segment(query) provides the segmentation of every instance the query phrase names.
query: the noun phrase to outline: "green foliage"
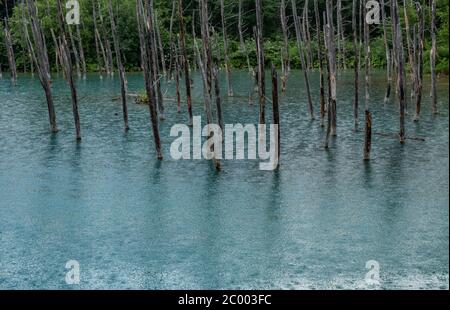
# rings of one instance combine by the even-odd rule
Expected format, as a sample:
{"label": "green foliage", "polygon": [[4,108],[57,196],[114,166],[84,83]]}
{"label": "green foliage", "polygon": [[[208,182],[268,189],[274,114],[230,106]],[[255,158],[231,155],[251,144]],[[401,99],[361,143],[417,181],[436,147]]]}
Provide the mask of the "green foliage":
{"label": "green foliage", "polygon": [[[138,70],[140,66],[140,52],[135,9],[135,0],[112,0],[118,32],[127,70]],[[283,45],[279,11],[279,0],[263,0],[264,44],[267,65],[272,62],[279,67],[281,62],[281,50]],[[247,59],[240,47],[237,24],[238,14],[237,0],[225,0],[225,10],[230,49],[229,52],[231,65],[236,68],[247,68]],[[94,33],[94,23],[92,15],[92,0],[80,1],[82,22],[80,29],[88,71],[98,70]],[[448,74],[448,42],[449,38],[448,27],[448,0],[437,0],[437,72]],[[56,16],[56,0],[37,0],[39,15],[45,35],[51,66],[55,67],[55,49],[50,29],[54,30],[57,36],[59,31]],[[20,70],[31,64],[24,38],[21,8],[16,4],[9,20],[13,41],[17,65]],[[255,0],[243,0],[243,24],[246,49],[252,66],[256,66],[256,53],[253,35],[253,27],[256,23],[254,11]],[[223,48],[219,0],[208,1],[211,14],[210,23],[214,30],[212,46],[215,60],[223,66]],[[166,56],[170,55],[169,42],[169,29],[172,10],[172,1],[162,0],[153,0]],[[187,48],[191,63],[195,62],[192,35],[192,20],[195,12],[195,28],[198,37],[200,33],[198,18],[198,1],[184,1]],[[380,25],[372,25],[370,37],[372,66],[377,69],[386,65],[384,44],[382,38],[383,31]],[[346,40],[340,44],[345,44],[347,54],[345,60],[348,68],[353,66],[352,9],[350,1],[343,1],[342,13]],[[300,68],[300,63],[295,38],[290,0],[286,0],[286,12],[289,19],[289,51],[292,68]],[[103,30],[102,35],[107,36],[112,43],[107,4],[109,0],[96,0],[95,3],[99,3],[100,11],[97,7],[97,23]],[[423,4],[423,10],[425,14],[426,34],[424,61],[424,69],[429,71],[429,53],[431,42],[429,29],[430,21],[430,8],[427,0]],[[314,14],[313,1],[309,1],[309,12],[313,54],[316,59],[317,51],[316,28]],[[417,20],[415,8],[410,1],[406,1],[407,5],[406,9],[411,29]],[[0,64],[4,64],[1,68],[8,67],[4,42],[3,30],[0,39]],[[391,38],[390,11],[386,5],[388,38]],[[305,1],[297,1],[298,14],[301,16]],[[176,16],[173,24],[174,38],[178,32],[178,20]],[[319,0],[319,11],[324,12],[325,0]],[[403,7],[400,8],[402,25],[404,25]],[[76,29],[71,25],[73,34],[76,35]],[[4,7],[0,3],[0,13]]]}

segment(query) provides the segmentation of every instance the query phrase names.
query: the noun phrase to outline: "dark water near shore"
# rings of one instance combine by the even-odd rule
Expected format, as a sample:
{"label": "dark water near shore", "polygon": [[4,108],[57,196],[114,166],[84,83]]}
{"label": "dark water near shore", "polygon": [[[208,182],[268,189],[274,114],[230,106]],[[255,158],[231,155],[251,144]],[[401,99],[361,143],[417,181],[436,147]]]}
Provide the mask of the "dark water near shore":
{"label": "dark water near shore", "polygon": [[[54,91],[59,131],[56,135],[49,134],[47,111],[42,89],[37,78],[21,76],[17,87],[12,87],[6,77],[0,82],[0,289],[53,288],[240,289],[398,288],[449,289],[449,150],[448,79],[439,81],[439,116],[431,116],[428,77],[425,81],[425,91],[421,121],[416,124],[412,122],[413,108],[410,103],[407,125],[407,136],[424,137],[426,142],[410,140],[402,147],[396,138],[374,135],[371,163],[362,162],[363,134],[353,132],[352,106],[353,84],[351,73],[340,75],[338,89],[338,135],[327,152],[322,148],[324,132],[318,121],[309,121],[302,73],[292,72],[287,93],[281,102],[282,162],[279,172],[258,171],[258,161],[223,161],[223,172],[217,174],[208,161],[175,161],[170,158],[170,128],[174,123],[186,123],[186,113],[177,114],[175,101],[166,101],[166,121],[160,125],[165,159],[159,163],[155,158],[147,107],[129,103],[131,131],[124,133],[120,103],[111,99],[119,95],[119,78],[100,80],[95,74],[78,83],[83,141],[75,142],[69,91],[63,80],[55,78]],[[236,98],[224,99],[225,123],[257,123],[258,109],[256,102],[249,104],[248,91],[254,84],[245,72],[234,72],[233,79]],[[375,72],[372,80],[371,101],[374,132],[394,134],[398,128],[398,110],[395,102],[383,105],[385,80],[382,72]],[[81,284],[72,288],[65,283],[65,263],[73,258],[81,263]],[[364,282],[367,260],[377,260],[380,264],[381,286],[371,286]],[[200,78],[196,75],[194,86],[194,115],[204,116]],[[138,92],[142,87],[141,74],[128,75],[130,92]],[[171,84],[166,96],[174,98],[174,88]],[[313,74],[311,84],[318,85],[318,76]],[[313,88],[314,99],[317,103],[318,88]]]}

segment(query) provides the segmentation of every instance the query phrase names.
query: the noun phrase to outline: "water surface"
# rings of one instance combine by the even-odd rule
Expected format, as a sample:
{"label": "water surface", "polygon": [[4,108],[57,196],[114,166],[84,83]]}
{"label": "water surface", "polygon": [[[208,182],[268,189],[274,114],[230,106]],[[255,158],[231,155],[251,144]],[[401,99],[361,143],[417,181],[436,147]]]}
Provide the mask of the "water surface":
{"label": "water surface", "polygon": [[[119,77],[100,80],[94,73],[78,83],[83,141],[75,142],[69,90],[62,78],[55,78],[53,85],[59,132],[53,135],[48,132],[48,117],[42,89],[37,78],[20,76],[17,87],[12,87],[6,77],[0,83],[0,289],[72,288],[193,289],[312,289],[395,288],[448,289],[449,237],[449,151],[448,80],[439,81],[439,116],[431,116],[428,77],[426,81],[421,122],[412,123],[413,106],[408,107],[407,136],[422,137],[427,141],[408,140],[402,147],[396,138],[374,135],[371,163],[362,161],[363,133],[353,131],[352,107],[353,85],[351,73],[340,75],[338,84],[338,135],[327,152],[323,147],[324,132],[319,121],[309,121],[302,73],[292,71],[286,96],[281,98],[282,163],[278,172],[259,171],[257,161],[223,161],[223,172],[217,174],[209,161],[173,161],[169,154],[171,125],[187,121],[186,108],[178,115],[175,101],[166,101],[166,120],[160,127],[165,159],[161,163],[156,160],[147,107],[129,103],[130,132],[124,133],[120,102],[114,99],[119,95]],[[246,72],[233,72],[235,98],[223,98],[225,123],[256,123],[258,118],[258,103],[247,98],[253,82]],[[374,72],[370,99],[374,132],[394,134],[398,131],[398,106],[394,101],[384,105],[384,72]],[[81,263],[81,284],[75,287],[65,284],[65,263],[73,258]],[[381,286],[370,286],[364,281],[368,259],[380,262]],[[204,115],[200,77],[194,76],[194,115]],[[141,74],[129,74],[129,92],[138,92],[143,86]],[[174,84],[168,86],[166,97],[174,98]],[[312,88],[317,115],[318,88]],[[318,85],[318,75],[313,73],[311,85]]]}

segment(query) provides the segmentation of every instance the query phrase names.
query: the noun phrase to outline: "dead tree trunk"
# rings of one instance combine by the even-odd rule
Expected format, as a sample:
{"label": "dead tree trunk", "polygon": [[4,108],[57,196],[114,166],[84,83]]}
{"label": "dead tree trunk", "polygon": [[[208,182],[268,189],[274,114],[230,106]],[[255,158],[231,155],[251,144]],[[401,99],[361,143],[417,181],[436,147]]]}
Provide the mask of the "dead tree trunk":
{"label": "dead tree trunk", "polygon": [[341,68],[345,69],[347,68],[346,59],[345,35],[344,31],[342,15],[342,2],[343,1],[339,0],[337,2],[337,25],[338,47],[339,57],[341,64]]}
{"label": "dead tree trunk", "polygon": [[313,57],[311,43],[310,27],[309,22],[309,1],[305,0],[305,3],[303,13],[304,19],[303,19],[305,27],[305,36],[304,38],[306,42],[307,53],[308,63],[308,69],[311,70],[313,69]]}
{"label": "dead tree trunk", "polygon": [[73,77],[72,61],[66,35],[65,23],[64,22],[62,5],[61,0],[57,0],[57,15],[60,31],[60,41],[58,45],[59,51],[60,56],[61,54],[61,65],[66,79],[71,91],[72,106],[72,110],[74,119],[76,138],[77,140],[81,140],[81,130],[80,119],[78,109],[78,104],[77,93],[75,83]]}
{"label": "dead tree trunk", "polygon": [[318,0],[314,0],[315,19],[316,23],[317,39],[317,49],[319,65],[320,79],[320,106],[321,124],[320,122],[321,127],[324,127],[325,114],[326,110],[325,97],[324,80],[323,53],[322,54],[321,26],[320,17],[318,7]]}
{"label": "dead tree trunk", "polygon": [[15,85],[17,80],[17,71],[13,46],[11,37],[11,33],[9,27],[8,3],[8,1],[5,1],[5,12],[4,29],[5,43],[7,51],[8,60],[10,71],[11,78],[11,82]]}
{"label": "dead tree trunk", "polygon": [[314,112],[311,95],[308,74],[304,59],[303,46],[301,35],[300,24],[299,18],[297,15],[297,10],[295,0],[291,0],[292,5],[292,9],[294,21],[297,43],[297,47],[301,64],[302,70],[304,74],[305,84],[307,92],[308,100],[308,107],[311,120],[314,120]]}
{"label": "dead tree trunk", "polygon": [[400,115],[400,122],[399,139],[402,144],[405,142],[405,97],[404,74],[404,68],[402,35],[400,22],[399,18],[398,5],[397,0],[391,0],[391,9],[392,23],[394,38],[394,45],[395,53],[397,60],[397,84],[399,101]]}
{"label": "dead tree trunk", "polygon": [[[156,99],[154,87],[152,70],[151,57],[149,57],[149,50],[148,43],[149,41],[147,28],[143,25],[152,22],[148,20],[148,15],[145,14],[144,6],[142,0],[136,0],[136,9],[138,17],[137,21],[138,27],[139,38],[141,49],[141,58],[143,61],[143,66],[145,85],[148,100],[149,104],[150,115],[155,146],[157,157],[161,161],[163,158],[161,148],[161,142],[160,138],[156,103]],[[149,6],[148,1],[150,0],[146,0],[146,6]]]}
{"label": "dead tree trunk", "polygon": [[[203,92],[204,102],[207,124],[213,124],[213,119],[211,105],[211,99],[212,91],[211,87],[212,71],[212,62],[210,46],[210,39],[209,18],[207,0],[200,0],[200,14],[202,42],[202,56],[199,62],[199,67],[200,65],[203,81]],[[213,160],[216,170],[220,171],[221,169],[220,161],[215,154],[214,145],[210,148],[213,155]],[[197,50],[198,48],[196,44]],[[212,136],[208,137],[211,138]]]}
{"label": "dead tree trunk", "polygon": [[415,96],[416,78],[416,65],[415,67],[416,60],[413,55],[412,52],[412,42],[410,32],[409,18],[408,16],[407,9],[406,0],[403,0],[403,8],[405,24],[406,39],[407,45],[408,59],[410,70],[410,75],[412,84],[411,91],[411,100],[412,102]]}
{"label": "dead tree trunk", "polygon": [[354,61],[354,100],[353,104],[354,110],[354,128],[357,132],[359,125],[359,59],[358,46],[357,23],[357,11],[356,13],[357,0],[353,0],[352,13],[352,27],[353,31],[354,51],[355,56]]}
{"label": "dead tree trunk", "polygon": [[[101,38],[98,28],[97,21],[97,15],[95,5],[95,1],[93,0],[92,3],[93,20],[94,26],[94,32],[95,44],[97,59],[97,63],[98,67],[99,75],[101,79],[103,78],[102,73],[103,73],[103,69],[106,70],[108,75],[109,73],[106,56]],[[104,66],[101,65],[101,59],[102,61],[101,54],[103,57],[103,62]]]}
{"label": "dead tree trunk", "polygon": [[390,46],[389,47],[387,36],[386,22],[385,11],[385,4],[384,0],[381,0],[381,16],[383,28],[383,38],[384,42],[386,59],[387,81],[386,90],[384,100],[385,105],[388,101],[391,93],[392,76],[390,68],[391,68]]}
{"label": "dead tree trunk", "polygon": [[75,64],[77,71],[77,75],[80,79],[81,77],[81,71],[80,62],[80,58],[75,42],[72,31],[70,26],[69,25],[68,30],[69,36],[75,60]]}
{"label": "dead tree trunk", "polygon": [[227,32],[227,27],[225,17],[225,9],[224,0],[220,0],[221,18],[222,27],[222,31],[224,47],[224,54],[225,62],[226,76],[228,91],[228,96],[233,96],[233,91],[231,79],[231,72],[229,54],[229,50]]}
{"label": "dead tree trunk", "polygon": [[418,41],[417,54],[416,77],[415,100],[415,108],[416,106],[414,120],[415,122],[419,121],[421,109],[421,105],[423,89],[423,62],[424,40],[424,14],[421,5],[416,1],[416,10],[419,21],[418,22]]}
{"label": "dead tree trunk", "polygon": [[[168,80],[173,78],[173,66],[176,65],[174,62],[176,50],[175,49],[177,44],[174,43],[173,38],[173,27],[176,10],[176,6],[177,2],[176,0],[172,0],[172,9],[169,28],[169,45],[170,49],[169,62],[169,73],[166,77],[167,82]],[[179,75],[178,78],[179,80]]]}
{"label": "dead tree trunk", "polygon": [[238,28],[240,43],[240,48],[241,50],[244,54],[246,58],[247,64],[247,65],[249,72],[253,72],[253,70],[251,66],[249,57],[245,43],[245,41],[243,36],[243,32],[242,11],[242,0],[239,0],[238,17]]}
{"label": "dead tree trunk", "polygon": [[[369,92],[370,82],[370,52],[371,54],[369,39],[369,25],[366,20],[364,23],[364,35],[365,57],[365,128],[364,151],[364,160],[370,160],[371,143],[371,139],[372,131],[371,132],[372,124],[372,119],[370,111],[370,96]],[[368,12],[366,9],[366,14]]]}
{"label": "dead tree trunk", "polygon": [[76,27],[79,52],[80,54],[80,60],[82,68],[83,79],[86,79],[86,72],[87,74],[86,64],[83,47],[81,34],[79,25],[77,23]]}
{"label": "dead tree trunk", "polygon": [[167,74],[166,64],[165,57],[164,49],[161,37],[160,30],[160,26],[158,18],[158,16],[155,11],[154,17],[155,19],[155,27],[156,37],[158,41],[159,53],[161,63],[161,67],[163,72],[163,75],[166,76]]}
{"label": "dead tree trunk", "polygon": [[180,33],[180,45],[183,63],[185,79],[186,99],[188,111],[189,122],[188,123],[191,127],[193,123],[192,104],[191,93],[191,88],[189,68],[189,64],[187,56],[185,36],[185,28],[183,10],[183,0],[178,0],[179,21]]}
{"label": "dead tree trunk", "polygon": [[437,96],[436,75],[436,71],[435,67],[436,61],[436,48],[437,50],[436,41],[436,0],[431,0],[431,35],[432,45],[430,55],[431,77],[431,89],[432,111],[433,115],[438,113],[437,104]]}
{"label": "dead tree trunk", "polygon": [[[181,104],[180,85],[180,60],[179,49],[175,48],[174,47],[175,54],[174,58],[175,60],[174,65],[175,63],[175,74],[176,88],[177,106],[177,110],[179,114],[181,111]],[[180,43],[178,43],[178,46],[180,46]]]}
{"label": "dead tree trunk", "polygon": [[160,120],[165,120],[164,109],[164,105],[162,92],[161,87],[161,78],[158,63],[158,47],[156,38],[157,36],[154,15],[154,11],[153,0],[150,0],[147,4],[147,12],[148,20],[152,22],[151,24],[147,23],[148,32],[150,40],[151,40],[152,44],[150,44],[149,57],[151,58],[153,66],[153,73],[154,77],[153,78],[156,85],[157,104],[159,115]]}
{"label": "dead tree trunk", "polygon": [[256,16],[257,25],[256,26],[256,45],[258,65],[258,84],[259,106],[259,124],[265,124],[265,65],[265,61],[263,41],[263,22],[261,8],[261,0],[255,0]]}
{"label": "dead tree trunk", "polygon": [[104,43],[103,43],[105,51],[107,63],[107,71],[108,75],[113,76],[114,74],[114,65],[111,47],[111,43],[110,42],[109,37],[103,18],[102,8],[100,2],[98,2],[98,9],[100,24],[101,32],[103,36],[104,40]]}
{"label": "dead tree trunk", "polygon": [[328,58],[329,81],[330,93],[328,107],[328,117],[327,132],[325,144],[325,148],[328,148],[329,144],[329,135],[336,135],[336,69],[336,52],[334,40],[333,17],[333,12],[332,14],[333,7],[332,0],[327,0],[326,3],[327,25],[326,26],[326,42]]}
{"label": "dead tree trunk", "polygon": [[220,83],[218,75],[219,70],[218,69],[216,65],[213,70],[213,75],[215,90],[216,107],[217,119],[219,125],[223,132],[224,128],[225,129],[223,121],[223,117],[221,100],[220,87]]}
{"label": "dead tree trunk", "polygon": [[109,0],[109,7],[108,5],[111,28],[112,37],[116,56],[116,60],[119,71],[120,80],[121,88],[121,96],[122,108],[123,112],[124,126],[125,130],[129,130],[128,113],[127,103],[126,98],[126,86],[125,69],[123,65],[120,44],[117,34],[115,21],[112,4],[112,0]]}
{"label": "dead tree trunk", "polygon": [[272,62],[271,70],[272,68],[272,104],[273,120],[273,124],[277,126],[276,145],[277,162],[277,166],[276,169],[279,165],[280,153],[280,138],[280,122],[278,92],[278,76],[275,67]]}
{"label": "dead tree trunk", "polygon": [[283,37],[283,42],[284,44],[282,50],[282,75],[281,79],[282,83],[281,89],[283,94],[284,94],[286,90],[286,86],[289,74],[290,67],[289,52],[289,45],[288,30],[286,12],[286,5],[285,0],[281,0],[280,7],[280,17],[282,29]]}
{"label": "dead tree trunk", "polygon": [[33,0],[27,0],[28,8],[28,12],[30,17],[31,27],[34,45],[36,47],[36,51],[34,51],[33,44],[28,33],[28,28],[26,25],[26,21],[24,17],[23,18],[25,33],[30,51],[31,50],[34,61],[38,70],[40,82],[44,90],[47,102],[50,124],[51,132],[57,132],[56,117],[51,89],[50,73],[47,71],[48,57],[43,40],[44,40],[44,37],[40,23],[37,16],[36,5]]}

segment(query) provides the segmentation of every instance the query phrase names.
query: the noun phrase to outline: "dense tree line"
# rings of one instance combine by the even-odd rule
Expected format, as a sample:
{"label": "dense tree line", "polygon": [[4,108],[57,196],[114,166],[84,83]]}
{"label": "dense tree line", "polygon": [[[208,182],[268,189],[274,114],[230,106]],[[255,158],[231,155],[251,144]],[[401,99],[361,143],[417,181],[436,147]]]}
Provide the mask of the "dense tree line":
{"label": "dense tree line", "polygon": [[[78,36],[75,27],[71,26],[76,48],[80,39],[82,44],[87,71],[98,71],[98,61],[96,51],[94,28],[93,7],[97,8],[96,19],[98,27],[103,27],[104,35],[109,37],[112,45],[111,29],[109,25],[107,0],[80,0],[81,12],[81,23]],[[140,70],[140,57],[138,27],[136,17],[136,0],[112,0],[117,29],[125,66],[127,70]],[[267,63],[272,62],[281,67],[282,58],[279,53],[283,45],[282,26],[280,19],[280,0],[262,0],[265,58]],[[26,43],[23,36],[22,15],[20,8],[20,0],[8,0],[8,14],[6,14],[6,0],[1,0],[0,12],[3,22],[8,15],[13,47],[15,52],[16,64],[19,71],[30,71],[31,63]],[[247,68],[247,59],[242,51],[238,30],[238,19],[239,9],[238,0],[224,0],[224,12],[226,24],[229,62],[233,68]],[[448,73],[448,14],[449,6],[447,0],[437,0],[436,5],[437,48],[437,62],[436,67],[438,73]],[[255,0],[243,0],[241,9],[243,34],[246,49],[252,66],[256,64],[257,59],[253,28],[256,24],[255,7]],[[213,57],[223,66],[225,61],[220,0],[209,1],[210,21],[213,31],[212,40]],[[50,29],[57,29],[56,0],[38,0],[38,13],[46,39],[49,55],[55,55],[55,46],[52,40]],[[169,42],[172,7],[172,2],[165,0],[155,0],[154,4],[157,22],[159,26],[163,50],[167,63],[171,52]],[[353,66],[354,56],[352,45],[352,1],[342,1],[342,6],[339,11],[343,21],[342,25],[343,39],[340,43],[346,52],[344,65],[347,69]],[[381,25],[370,26],[371,63],[374,68],[386,66],[385,49],[383,43],[383,30]],[[196,32],[200,33],[200,25],[198,15],[198,0],[184,1],[187,46],[189,58],[195,56],[191,30],[193,18]],[[301,68],[295,41],[294,21],[290,1],[287,1],[286,12],[289,41],[290,68]],[[312,55],[316,55],[317,40],[313,1],[309,1],[308,9],[309,13],[308,21],[310,26]],[[7,51],[3,31],[5,24],[1,22],[0,51],[0,64],[4,70],[8,70]],[[404,12],[401,4],[405,3],[410,26],[418,22],[414,1],[400,1],[400,12]],[[425,72],[429,71],[429,55],[431,48],[431,37],[429,31],[425,31],[423,60]],[[431,17],[429,1],[419,1],[423,8],[425,25],[429,25]],[[303,14],[305,0],[297,1],[298,15]],[[391,16],[387,7],[385,20],[390,30]],[[325,0],[319,0],[319,12],[325,11]],[[55,57],[50,56],[50,66],[55,70],[56,62]],[[172,31],[178,34],[178,23],[174,22]],[[318,59],[313,58],[313,67],[319,67]],[[400,14],[401,26],[405,26],[404,15]],[[388,30],[388,39],[392,41],[392,35]],[[384,1],[388,7],[390,1]],[[118,66],[113,58],[114,66]]]}

